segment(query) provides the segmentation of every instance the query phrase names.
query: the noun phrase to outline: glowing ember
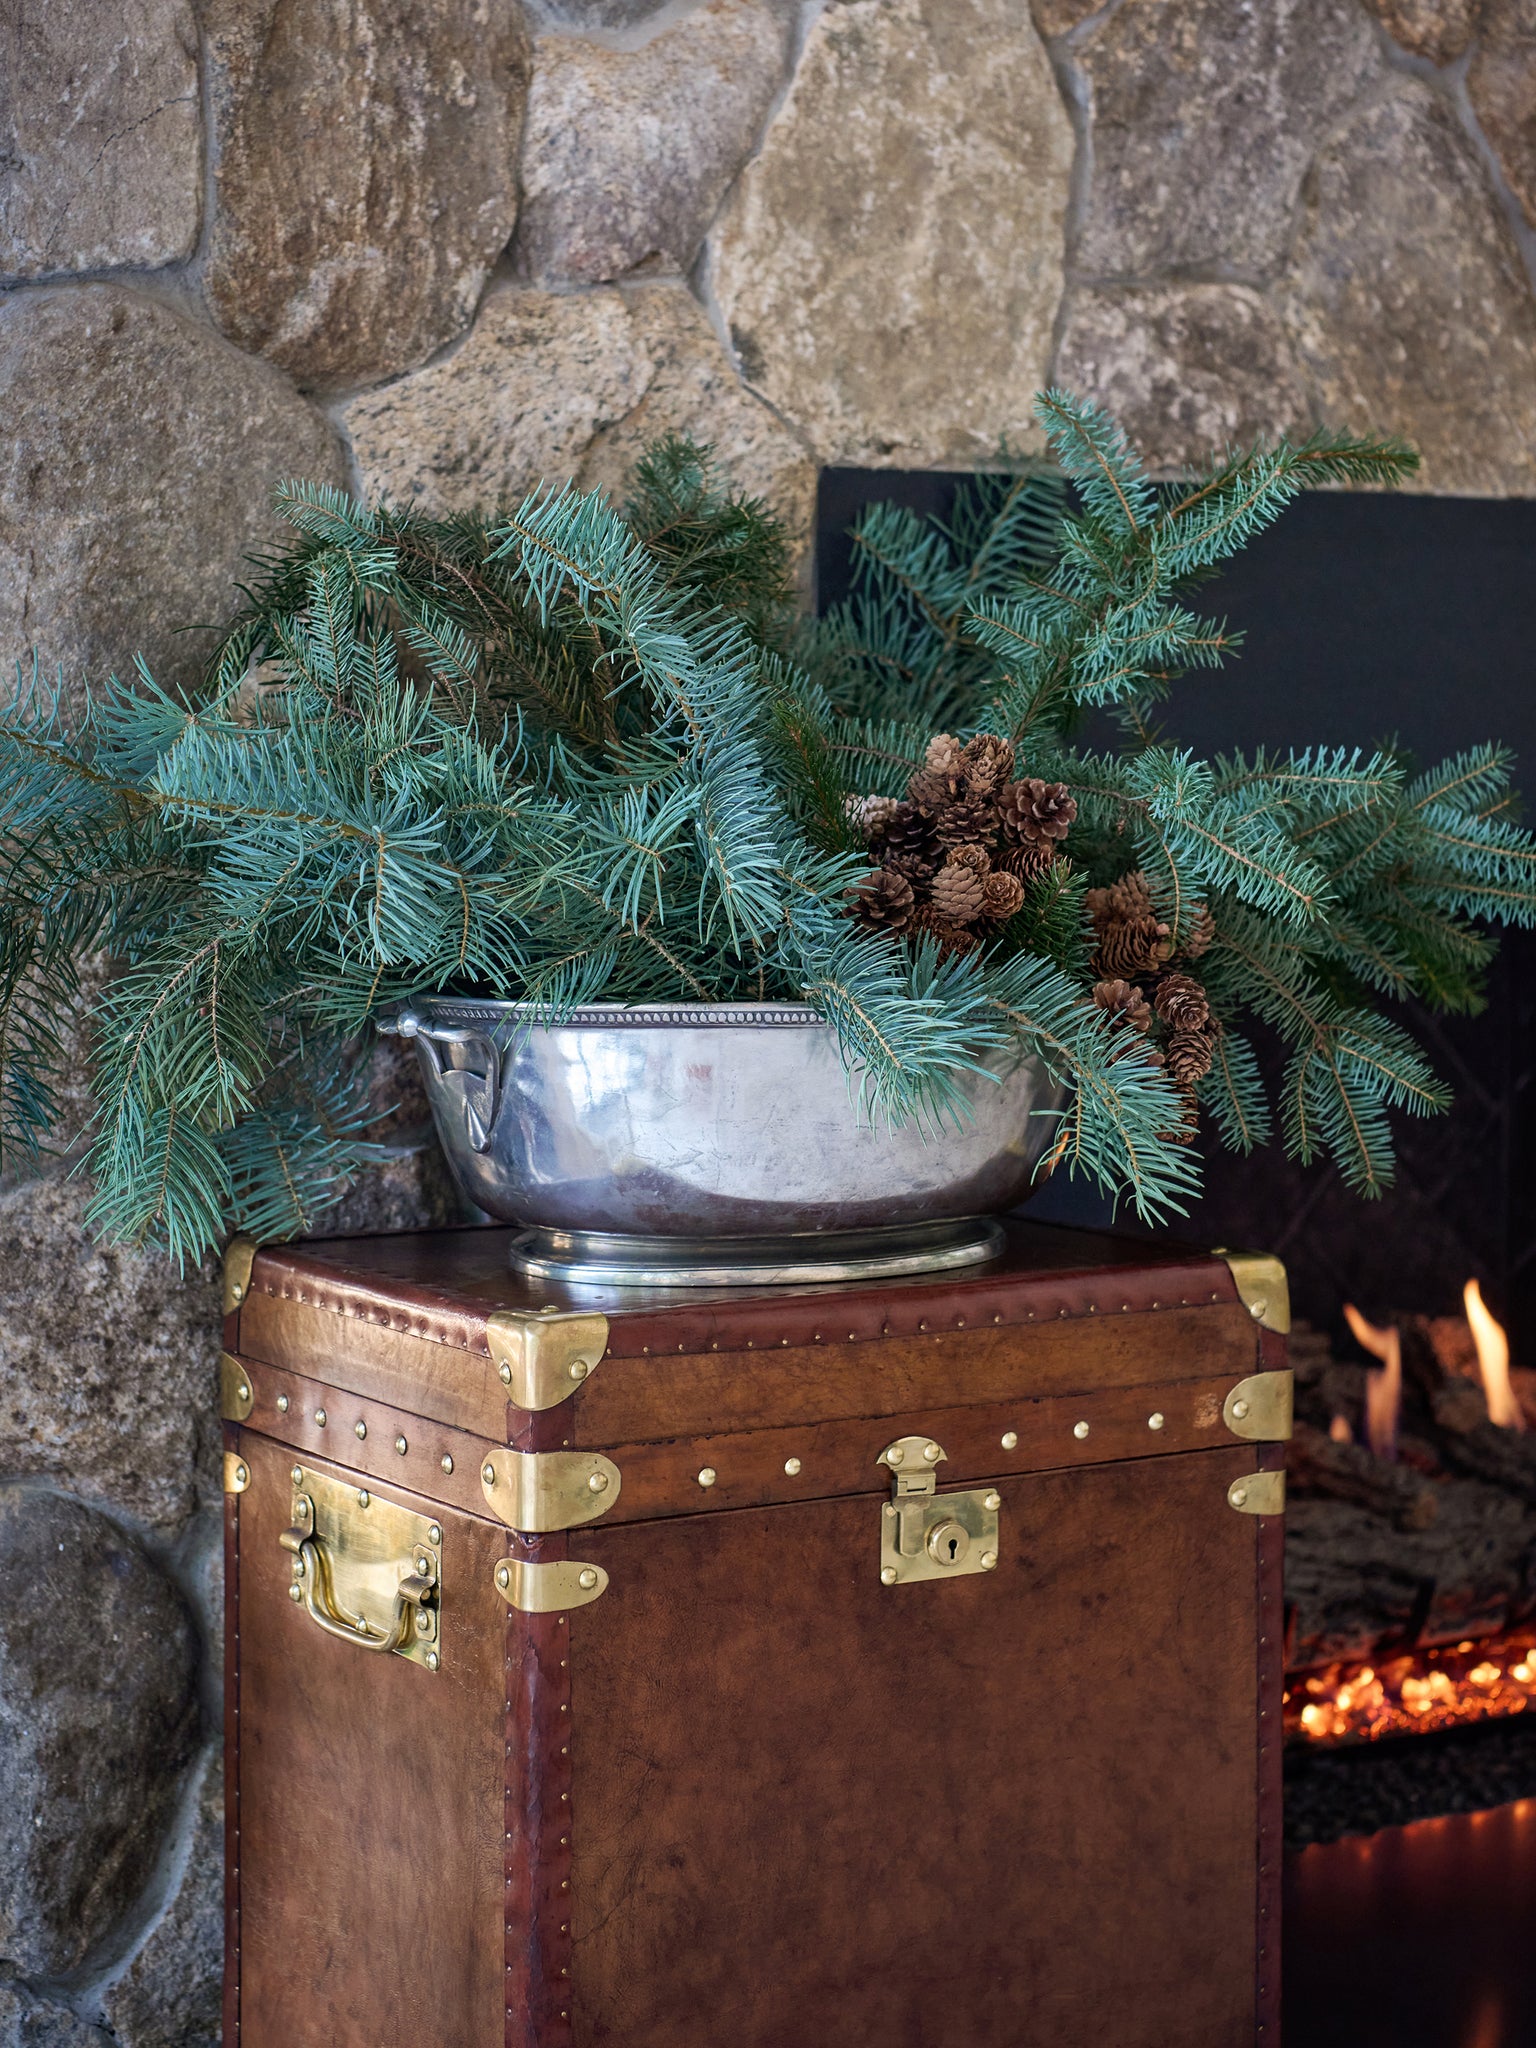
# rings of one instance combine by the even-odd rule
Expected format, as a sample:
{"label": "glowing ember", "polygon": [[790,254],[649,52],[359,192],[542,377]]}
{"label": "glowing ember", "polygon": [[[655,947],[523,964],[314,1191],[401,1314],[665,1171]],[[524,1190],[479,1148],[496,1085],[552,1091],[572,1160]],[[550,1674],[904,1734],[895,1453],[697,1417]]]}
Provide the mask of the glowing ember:
{"label": "glowing ember", "polygon": [[1536,1700],[1536,1630],[1482,1645],[1468,1643],[1367,1664],[1340,1664],[1290,1680],[1285,1695],[1285,1727],[1288,1738],[1331,1743],[1366,1741],[1457,1726],[1523,1712]]}
{"label": "glowing ember", "polygon": [[1486,1398],[1490,1420],[1502,1427],[1518,1430],[1524,1430],[1524,1418],[1511,1384],[1509,1349],[1506,1333],[1484,1304],[1478,1281],[1471,1279],[1465,1285],[1463,1298],[1466,1316],[1476,1346],[1478,1369]]}
{"label": "glowing ember", "polygon": [[1366,1384],[1366,1435],[1370,1448],[1379,1458],[1395,1460],[1402,1385],[1401,1335],[1395,1327],[1379,1328],[1367,1322],[1351,1304],[1345,1303],[1342,1311],[1356,1340],[1366,1350],[1382,1362],[1383,1371],[1369,1375]]}

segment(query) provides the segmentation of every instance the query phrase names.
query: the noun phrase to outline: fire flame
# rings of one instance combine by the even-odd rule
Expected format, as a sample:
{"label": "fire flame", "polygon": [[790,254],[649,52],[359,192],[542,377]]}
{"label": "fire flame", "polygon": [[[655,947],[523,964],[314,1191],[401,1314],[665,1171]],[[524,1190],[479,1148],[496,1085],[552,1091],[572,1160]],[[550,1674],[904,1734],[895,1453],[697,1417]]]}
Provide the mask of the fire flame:
{"label": "fire flame", "polygon": [[1343,1312],[1353,1335],[1363,1348],[1382,1361],[1383,1371],[1368,1375],[1366,1385],[1366,1437],[1372,1451],[1383,1460],[1395,1460],[1402,1385],[1401,1337],[1396,1327],[1380,1328],[1367,1322],[1351,1304],[1345,1302]]}
{"label": "fire flame", "polygon": [[1450,1727],[1525,1712],[1536,1702],[1536,1645],[1529,1631],[1482,1644],[1466,1641],[1443,1648],[1378,1660],[1373,1664],[1334,1664],[1325,1670],[1291,1678],[1285,1694],[1284,1722],[1287,1736],[1319,1742],[1356,1742]]}
{"label": "fire flame", "polygon": [[1485,1305],[1476,1278],[1466,1282],[1463,1295],[1466,1316],[1476,1347],[1478,1367],[1491,1421],[1503,1427],[1518,1431],[1525,1429],[1524,1417],[1511,1383],[1508,1341],[1504,1330]]}

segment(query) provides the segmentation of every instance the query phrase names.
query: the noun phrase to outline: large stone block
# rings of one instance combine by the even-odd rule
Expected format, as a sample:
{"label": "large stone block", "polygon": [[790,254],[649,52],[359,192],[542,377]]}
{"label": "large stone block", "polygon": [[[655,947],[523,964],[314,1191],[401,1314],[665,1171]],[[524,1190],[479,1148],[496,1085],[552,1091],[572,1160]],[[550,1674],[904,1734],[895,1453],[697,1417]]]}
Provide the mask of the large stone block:
{"label": "large stone block", "polygon": [[1422,485],[1436,491],[1525,496],[1536,490],[1536,302],[1509,228],[1475,152],[1435,91],[1406,81],[1357,119],[1323,152],[1308,180],[1300,231],[1281,298],[1298,354],[1325,423],[1357,430],[1399,432],[1417,444],[1423,458]]}
{"label": "large stone block", "polygon": [[112,267],[155,267],[187,258],[195,247],[200,215],[202,125],[198,82],[196,26],[188,0],[87,0],[39,6],[24,0],[0,0],[5,59],[0,65],[0,277],[28,278]]}
{"label": "large stone block", "polygon": [[324,0],[205,0],[217,135],[214,219],[206,285],[210,304],[223,329],[244,348],[266,355],[308,386],[364,383],[416,365],[467,327],[491,267],[510,239],[517,216],[516,157],[526,85],[528,46],[520,9],[504,0],[361,0],[340,8]]}
{"label": "large stone block", "polygon": [[712,442],[737,483],[766,497],[806,525],[814,483],[805,450],[766,406],[743,389],[695,299],[681,286],[655,285],[627,293],[611,287],[576,296],[505,290],[488,299],[466,344],[450,358],[354,402],[345,414],[367,491],[436,511],[517,502],[543,478],[621,487],[643,443],[675,430]]}
{"label": "large stone block", "polygon": [[1030,404],[1044,377],[1061,289],[1063,224],[1073,152],[1073,133],[1043,45],[1026,12],[1009,0],[839,0],[816,20],[788,93],[710,238],[712,282],[748,382],[809,436],[823,461],[898,466],[966,464],[995,455],[1003,439],[1020,452],[1040,445]]}
{"label": "large stone block", "polygon": [[156,1865],[196,1738],[199,1717],[196,1632],[183,1600],[136,1542],[99,1513],[80,1502],[36,1486],[0,1485],[0,1580],[11,1592],[0,1604],[0,1956],[28,1977],[57,1977],[80,1966],[134,1903]]}
{"label": "large stone block", "polygon": [[218,1490],[217,1374],[219,1302],[212,1277],[196,1274],[183,1278],[161,1254],[100,1246],[87,1234],[82,1218],[87,1192],[78,1181],[49,1178],[19,1184],[0,1194],[0,1475],[58,1479],[82,1494],[113,1502],[156,1526],[177,1529],[196,1507],[199,1488],[206,1497]]}
{"label": "large stone block", "polygon": [[66,2008],[32,1996],[21,1986],[0,1981],[0,2048],[110,2048],[109,2037],[100,2029],[83,2021]]}
{"label": "large stone block", "polygon": [[1363,0],[1363,4],[1386,26],[1397,42],[1410,53],[1444,65],[1464,52],[1477,30],[1479,10],[1487,0]]}
{"label": "large stone block", "polygon": [[1536,0],[1482,0],[1479,12],[1480,40],[1468,71],[1467,82],[1473,108],[1527,221],[1536,227]]}
{"label": "large stone block", "polygon": [[214,1752],[203,1765],[192,1837],[175,1894],[147,1940],[102,2000],[103,2015],[119,2048],[216,2048],[220,2040],[222,1995],[224,1835],[222,1757]]}
{"label": "large stone block", "polygon": [[1228,445],[1308,432],[1309,416],[1305,390],[1281,322],[1263,295],[1240,285],[1199,284],[1077,291],[1070,302],[1058,349],[1055,381],[1108,407],[1154,469],[1183,468]]}
{"label": "large stone block", "polygon": [[786,69],[791,29],[789,11],[772,0],[714,0],[635,51],[620,51],[566,37],[545,36],[537,44],[523,145],[523,205],[515,252],[519,276],[539,284],[600,282],[639,267],[681,272],[688,268],[725,190],[753,145]]}
{"label": "large stone block", "polygon": [[1276,268],[1290,230],[1302,177],[1313,154],[1365,83],[1384,68],[1375,32],[1357,0],[1125,0],[1077,50],[1091,97],[1092,173],[1077,255],[1079,274],[1150,280],[1171,270],[1221,263],[1255,278]]}
{"label": "large stone block", "polygon": [[274,371],[247,358],[155,297],[112,285],[18,292],[0,301],[0,411],[9,423],[0,452],[0,660],[9,664],[36,646],[46,667],[63,664],[67,680],[127,667],[141,650],[160,681],[173,685],[196,674],[212,638],[177,630],[217,620],[227,612],[247,555],[279,531],[270,506],[274,484],[292,474],[343,480],[345,473],[333,431]]}

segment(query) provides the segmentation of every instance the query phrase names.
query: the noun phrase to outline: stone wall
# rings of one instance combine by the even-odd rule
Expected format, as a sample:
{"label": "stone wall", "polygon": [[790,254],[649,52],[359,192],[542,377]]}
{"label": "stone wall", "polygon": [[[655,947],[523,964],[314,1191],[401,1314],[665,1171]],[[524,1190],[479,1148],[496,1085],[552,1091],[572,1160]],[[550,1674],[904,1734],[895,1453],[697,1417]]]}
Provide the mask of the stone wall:
{"label": "stone wall", "polygon": [[[1522,495],[1536,486],[1536,6],[1525,0],[705,0],[351,0],[0,0],[0,654],[38,653],[72,680],[144,656],[167,683],[194,674],[243,557],[271,536],[270,487],[295,472],[448,507],[515,494],[546,473],[619,489],[645,439],[675,427],[704,437],[809,540],[818,465],[972,466],[1039,448],[1029,401],[1052,378],[1105,399],[1167,467],[1228,439],[1329,425],[1403,431],[1422,447],[1427,490]],[[77,1184],[58,1172],[0,1187],[0,1576],[12,1592],[0,1606],[0,2048],[202,2048],[216,2040],[218,1932],[216,1339],[212,1279],[89,1243]],[[404,1130],[398,1162],[350,1202],[350,1222],[384,1228],[448,1213],[440,1175]]]}

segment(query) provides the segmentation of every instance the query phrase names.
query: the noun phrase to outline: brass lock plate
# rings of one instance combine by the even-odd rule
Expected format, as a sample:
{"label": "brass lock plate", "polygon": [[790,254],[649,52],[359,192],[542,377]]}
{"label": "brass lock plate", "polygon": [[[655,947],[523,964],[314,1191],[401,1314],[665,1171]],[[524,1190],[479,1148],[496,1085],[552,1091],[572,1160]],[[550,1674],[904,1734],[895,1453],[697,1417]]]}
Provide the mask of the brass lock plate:
{"label": "brass lock plate", "polygon": [[887,1586],[972,1575],[993,1570],[998,1564],[1000,1495],[993,1489],[985,1488],[959,1493],[936,1493],[899,1497],[882,1505],[880,1579]]}
{"label": "brass lock plate", "polygon": [[[410,1623],[392,1652],[435,1673],[440,1663],[440,1604],[442,1589],[442,1524],[377,1493],[307,1467],[293,1467],[292,1536],[311,1539],[326,1580],[323,1589],[307,1589],[319,1600],[326,1632],[342,1636],[355,1631],[360,1647],[381,1647],[380,1638],[399,1632],[397,1623]],[[297,1604],[306,1604],[302,1558],[295,1552],[293,1593]]]}

